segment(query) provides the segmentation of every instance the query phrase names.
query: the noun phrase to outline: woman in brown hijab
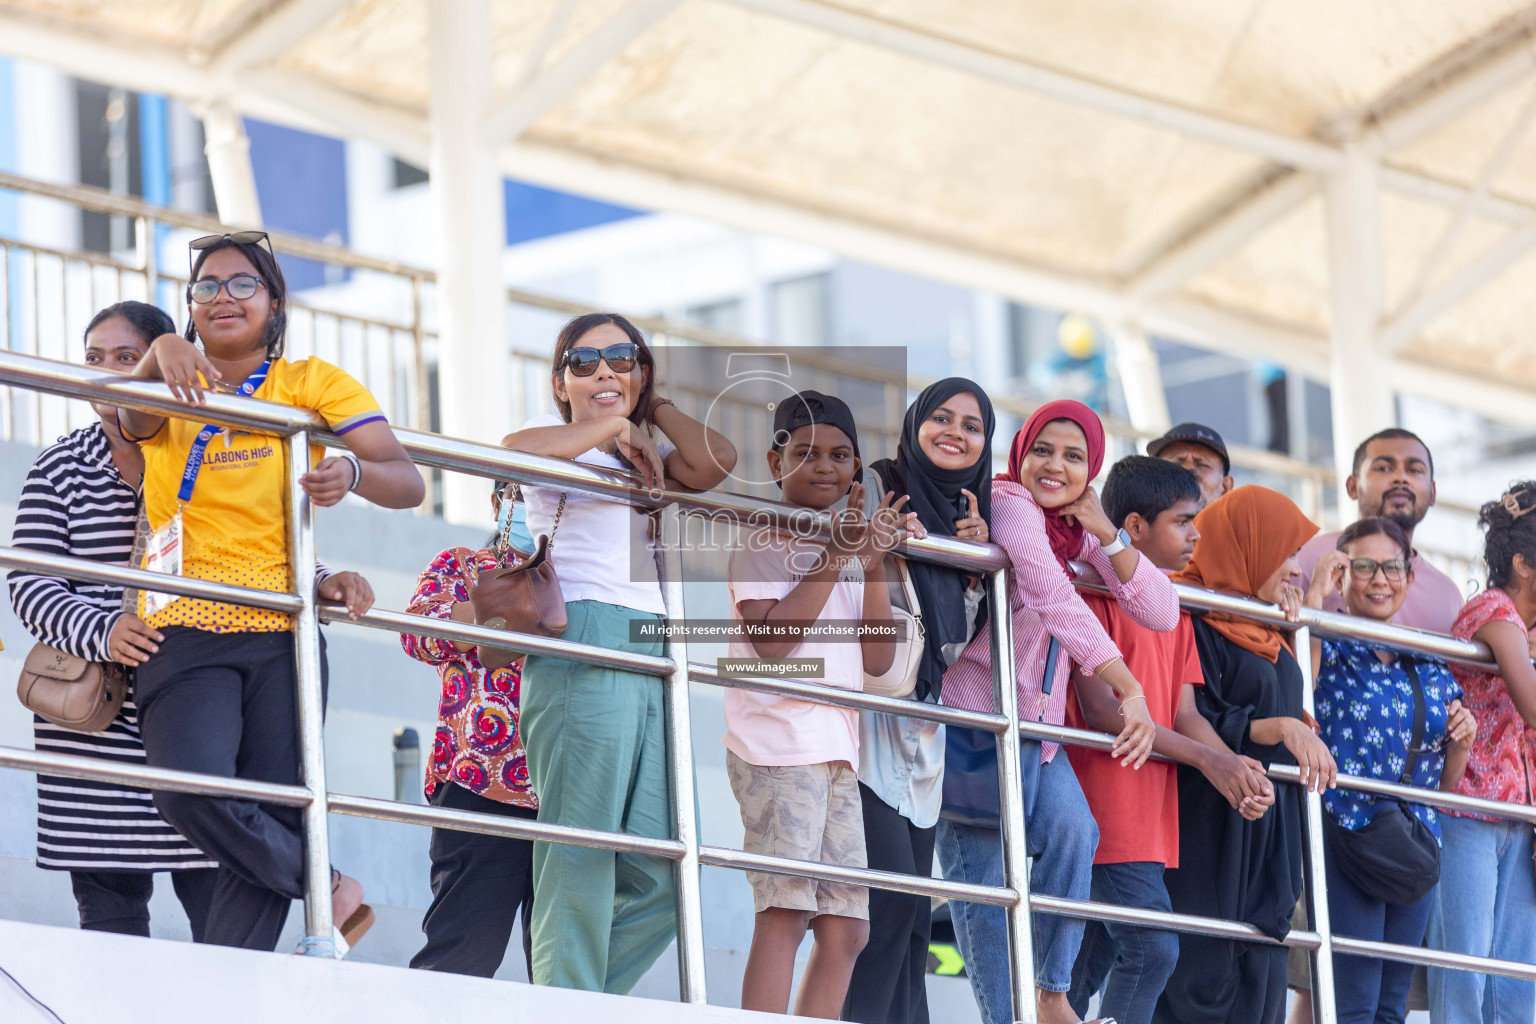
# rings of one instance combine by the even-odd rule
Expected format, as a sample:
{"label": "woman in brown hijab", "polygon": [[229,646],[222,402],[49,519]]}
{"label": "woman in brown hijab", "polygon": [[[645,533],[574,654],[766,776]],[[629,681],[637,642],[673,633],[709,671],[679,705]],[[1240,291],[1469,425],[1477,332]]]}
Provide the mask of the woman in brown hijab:
{"label": "woman in brown hijab", "polygon": [[[1278,939],[1289,932],[1292,912],[1302,892],[1302,794],[1295,786],[1277,784],[1274,806],[1258,820],[1246,821],[1198,772],[1179,767],[1180,866],[1165,873],[1174,911],[1249,923]],[[1302,765],[1304,780],[1318,790],[1333,783],[1335,768],[1326,747],[1303,720],[1303,679],[1286,630],[1218,613],[1195,617],[1194,630],[1206,685],[1196,689],[1197,706],[1232,750],[1260,761]],[[1214,501],[1194,520],[1200,535],[1192,560],[1175,581],[1280,605],[1294,618],[1302,596],[1290,580],[1300,575],[1295,554],[1318,530],[1287,497],[1263,487],[1243,486]],[[1155,1024],[1281,1024],[1286,1000],[1286,948],[1181,934],[1179,962],[1156,1009]]]}

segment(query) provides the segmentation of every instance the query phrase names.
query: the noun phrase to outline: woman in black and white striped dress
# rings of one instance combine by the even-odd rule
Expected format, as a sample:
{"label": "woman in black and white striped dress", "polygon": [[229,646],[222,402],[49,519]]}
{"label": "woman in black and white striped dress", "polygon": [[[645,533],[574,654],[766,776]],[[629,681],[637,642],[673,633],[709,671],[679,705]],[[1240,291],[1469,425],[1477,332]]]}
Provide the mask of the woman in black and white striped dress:
{"label": "woman in black and white striped dress", "polygon": [[[153,872],[171,871],[174,888],[188,915],[194,940],[200,940],[217,877],[216,863],[166,824],[155,810],[149,791],[104,782],[38,775],[38,867],[70,872],[82,928],[148,936]],[[16,547],[116,564],[130,562],[144,461],[136,445],[121,439],[115,428],[113,407],[92,405],[103,421],[75,431],[44,451],[30,470],[19,501],[12,543]],[[16,571],[9,573],[9,594],[16,616],[36,638],[79,657],[137,665],[153,650],[159,635],[123,607],[121,588]],[[86,364],[119,371],[130,371],[155,337],[176,329],[167,313],[143,302],[125,301],[98,312],[86,330]],[[125,763],[145,763],[135,706],[130,698],[105,732],[85,733],[64,729],[35,717],[35,746],[39,751],[97,757]]]}

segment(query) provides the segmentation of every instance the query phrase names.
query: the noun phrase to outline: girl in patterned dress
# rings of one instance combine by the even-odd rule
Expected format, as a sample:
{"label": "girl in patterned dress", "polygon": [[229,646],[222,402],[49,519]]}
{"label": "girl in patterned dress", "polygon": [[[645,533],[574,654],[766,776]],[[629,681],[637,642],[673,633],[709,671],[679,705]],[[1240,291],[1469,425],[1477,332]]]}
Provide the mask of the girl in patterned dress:
{"label": "girl in patterned dress", "polygon": [[[1429,789],[1454,787],[1461,777],[1476,727],[1472,714],[1460,702],[1461,689],[1444,663],[1351,641],[1314,638],[1315,702],[1321,734],[1345,774],[1398,782],[1415,754],[1412,784]],[[1318,609],[1334,593],[1341,594],[1348,614],[1387,623],[1400,609],[1413,582],[1410,543],[1399,525],[1385,517],[1360,519],[1340,535],[1336,549],[1323,555],[1315,568],[1304,603]],[[1422,942],[1435,893],[1405,905],[1392,905],[1366,894],[1338,869],[1335,857],[1327,860],[1328,913],[1338,935],[1415,946]],[[1413,966],[1402,962],[1334,954],[1336,1013],[1341,1024],[1400,1024],[1405,1017]],[[1360,830],[1394,800],[1333,788],[1322,795],[1325,812],[1345,830]],[[1422,738],[1414,746],[1415,682],[1423,690],[1425,715]],[[1409,808],[1438,838],[1439,824],[1435,809],[1415,804]]]}
{"label": "girl in patterned dress", "polygon": [[[1532,668],[1529,632],[1536,623],[1536,515],[1536,481],[1514,484],[1501,499],[1482,506],[1479,522],[1484,531],[1488,588],[1468,601],[1452,627],[1454,637],[1487,642],[1497,662],[1498,672],[1458,665],[1452,668],[1479,729],[1455,793],[1531,806],[1536,775],[1536,669]],[[1428,928],[1428,944],[1434,948],[1527,963],[1536,962],[1536,872],[1533,868],[1533,833],[1531,824],[1448,810],[1442,814],[1442,873]],[[1532,982],[1444,969],[1429,969],[1428,988],[1432,1020],[1446,1024],[1528,1024],[1536,1014],[1536,986]]]}

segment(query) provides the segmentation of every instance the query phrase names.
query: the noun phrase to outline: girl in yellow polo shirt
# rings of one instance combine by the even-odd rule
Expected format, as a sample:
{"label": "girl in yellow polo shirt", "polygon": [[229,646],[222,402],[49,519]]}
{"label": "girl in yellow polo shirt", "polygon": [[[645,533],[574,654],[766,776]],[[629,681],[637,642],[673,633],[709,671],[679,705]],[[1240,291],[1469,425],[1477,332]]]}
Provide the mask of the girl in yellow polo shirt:
{"label": "girl in yellow polo shirt", "polygon": [[[367,390],[343,371],[314,357],[292,363],[282,357],[286,325],[286,285],[263,232],[246,232],[195,240],[186,336],[161,335],[138,365],[135,377],[163,381],[188,405],[204,405],[206,389],[314,409],[346,443],[346,453],[326,458],[312,448],[313,468],[300,482],[315,505],[332,506],[351,490],[386,508],[411,508],[423,499],[423,481]],[[288,614],[191,598],[141,594],[140,616],[162,637],[135,677],[142,735],[149,765],[285,784],[299,783],[294,635]],[[210,427],[192,409],[189,420],[121,410],[117,426],[145,453],[144,496],[154,550],[178,532],[182,576],[277,591],[293,591],[287,535],[287,465],[280,438]],[[301,812],[247,801],[157,790],[153,799],[164,819],[220,862],[220,873],[205,931],[208,943],[273,950],[292,902],[305,892]],[[370,923],[357,881],[333,872],[333,913],[343,932],[355,938]]]}

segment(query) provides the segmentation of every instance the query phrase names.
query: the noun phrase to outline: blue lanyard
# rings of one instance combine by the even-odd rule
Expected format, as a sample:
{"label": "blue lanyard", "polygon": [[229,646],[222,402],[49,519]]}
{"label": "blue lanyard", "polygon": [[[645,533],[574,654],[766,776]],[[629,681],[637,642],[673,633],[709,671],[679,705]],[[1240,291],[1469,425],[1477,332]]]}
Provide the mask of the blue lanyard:
{"label": "blue lanyard", "polygon": [[[206,447],[213,437],[223,429],[219,425],[209,424],[200,429],[191,447],[178,494],[179,501],[183,506],[190,501],[201,466]],[[271,362],[270,358],[262,364],[240,387],[236,393],[249,398],[265,381]]]}

